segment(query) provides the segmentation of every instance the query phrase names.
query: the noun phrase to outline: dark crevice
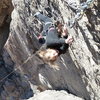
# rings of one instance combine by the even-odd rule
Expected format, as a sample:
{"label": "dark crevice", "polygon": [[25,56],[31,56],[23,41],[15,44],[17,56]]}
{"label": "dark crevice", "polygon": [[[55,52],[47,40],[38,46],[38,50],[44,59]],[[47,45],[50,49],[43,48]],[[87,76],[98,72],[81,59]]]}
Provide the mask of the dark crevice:
{"label": "dark crevice", "polygon": [[10,17],[7,15],[5,18],[5,20],[3,24],[0,28],[0,54],[2,50],[4,45],[6,42],[8,38],[10,29],[9,30],[10,26]]}

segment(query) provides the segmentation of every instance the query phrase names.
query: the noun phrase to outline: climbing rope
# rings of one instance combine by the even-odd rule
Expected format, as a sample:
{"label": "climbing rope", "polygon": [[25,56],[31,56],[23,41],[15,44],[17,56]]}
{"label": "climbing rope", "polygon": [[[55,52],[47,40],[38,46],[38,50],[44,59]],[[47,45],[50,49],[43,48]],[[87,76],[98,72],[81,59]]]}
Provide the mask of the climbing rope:
{"label": "climbing rope", "polygon": [[0,80],[0,83],[6,79],[7,78],[13,73],[17,70],[19,69],[14,69],[13,71]]}
{"label": "climbing rope", "polygon": [[93,4],[95,0],[87,0],[87,1],[80,4],[77,11],[76,10],[77,13],[74,18],[70,19],[68,22],[69,27],[72,28],[78,20],[80,20],[84,14],[86,10],[86,9],[90,8],[92,4]]}
{"label": "climbing rope", "polygon": [[[90,8],[91,6],[94,3],[95,0],[88,0],[86,2],[81,3],[80,5],[75,4],[74,0],[72,0],[72,2],[71,3],[68,3],[69,7],[71,7],[71,8],[75,8],[74,10],[76,10],[76,13],[75,15],[74,18],[68,20],[68,23],[67,23],[69,27],[72,28],[75,25],[76,22],[79,21],[83,17],[84,14],[85,13],[86,9]],[[50,10],[49,11],[46,10],[50,14],[52,15],[53,14],[53,16],[56,15],[53,13],[54,11]],[[74,6],[78,6],[76,8]],[[66,1],[65,2],[66,2]],[[68,2],[68,1],[67,2]],[[74,2],[74,3],[73,2]],[[59,6],[60,6],[60,5]],[[44,9],[45,10],[45,9]],[[52,13],[52,14],[51,14]]]}
{"label": "climbing rope", "polygon": [[17,66],[19,67],[15,69],[3,78],[0,80],[0,83],[10,76],[11,74],[20,69],[20,67],[21,67],[29,60],[34,56],[32,54],[31,56],[27,58],[21,66]]}

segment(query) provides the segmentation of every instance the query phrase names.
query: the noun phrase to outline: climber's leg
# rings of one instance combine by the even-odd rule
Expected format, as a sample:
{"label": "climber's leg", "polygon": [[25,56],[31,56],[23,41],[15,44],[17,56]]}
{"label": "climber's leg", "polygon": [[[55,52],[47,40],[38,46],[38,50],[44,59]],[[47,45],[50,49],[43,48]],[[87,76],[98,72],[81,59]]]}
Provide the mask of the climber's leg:
{"label": "climber's leg", "polygon": [[41,21],[45,22],[44,23],[48,22],[52,22],[52,20],[48,17],[44,15],[39,12],[37,12],[33,15],[36,17]]}
{"label": "climber's leg", "polygon": [[38,12],[35,14],[33,15],[41,21],[44,22],[43,26],[43,30],[42,34],[44,37],[47,33],[48,28],[52,25],[52,20],[48,17],[44,15],[39,12]]}
{"label": "climber's leg", "polygon": [[41,34],[40,35],[38,41],[39,39],[39,43],[44,44],[46,39],[46,35],[48,34],[48,28],[52,25],[52,21],[49,17],[44,15],[39,12],[36,12],[34,15],[36,18],[43,22],[43,30]]}

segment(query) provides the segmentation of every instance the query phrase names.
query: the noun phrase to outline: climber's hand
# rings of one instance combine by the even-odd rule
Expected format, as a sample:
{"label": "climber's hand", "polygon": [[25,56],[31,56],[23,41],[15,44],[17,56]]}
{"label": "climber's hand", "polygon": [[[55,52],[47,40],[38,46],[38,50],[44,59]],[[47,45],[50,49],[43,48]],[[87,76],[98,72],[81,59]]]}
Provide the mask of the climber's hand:
{"label": "climber's hand", "polygon": [[66,44],[72,44],[73,40],[74,40],[72,36],[68,36],[68,37],[65,41]]}

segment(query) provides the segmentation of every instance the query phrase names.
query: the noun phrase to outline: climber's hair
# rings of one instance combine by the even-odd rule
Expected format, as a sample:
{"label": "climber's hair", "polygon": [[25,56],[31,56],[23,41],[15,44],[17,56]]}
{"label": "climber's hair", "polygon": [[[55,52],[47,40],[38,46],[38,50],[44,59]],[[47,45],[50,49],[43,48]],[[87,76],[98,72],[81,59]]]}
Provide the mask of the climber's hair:
{"label": "climber's hair", "polygon": [[44,50],[41,50],[37,51],[38,57],[43,60],[43,61],[45,64],[49,64],[51,66],[48,66],[56,70],[59,70],[60,68],[55,61],[56,61],[56,59],[54,60],[50,59],[50,57],[45,56],[47,52],[48,54],[48,49]]}
{"label": "climber's hair", "polygon": [[53,60],[48,56],[45,55],[50,51],[48,51],[49,49],[50,48],[43,50],[41,50],[37,51],[38,56],[43,59],[44,62],[49,63],[54,63],[56,60],[57,59]]}

